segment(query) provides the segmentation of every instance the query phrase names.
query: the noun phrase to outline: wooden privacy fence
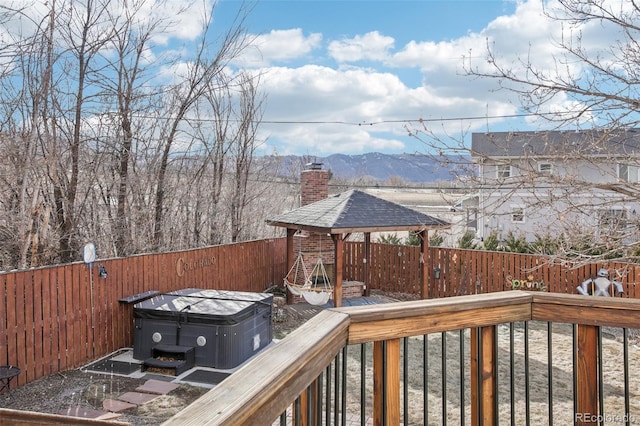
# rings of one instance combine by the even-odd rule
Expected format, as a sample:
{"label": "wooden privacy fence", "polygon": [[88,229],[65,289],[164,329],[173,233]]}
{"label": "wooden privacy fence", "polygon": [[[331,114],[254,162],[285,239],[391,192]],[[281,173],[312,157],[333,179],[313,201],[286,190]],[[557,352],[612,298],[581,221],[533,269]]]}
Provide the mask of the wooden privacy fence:
{"label": "wooden privacy fence", "polygon": [[[160,254],[137,255],[127,258],[98,260],[90,267],[83,262],[0,274],[0,365],[14,365],[23,369],[15,385],[21,385],[44,376],[80,366],[133,343],[133,304],[120,301],[130,296],[151,291],[167,292],[190,287],[199,288],[261,292],[273,285],[281,286],[288,269],[286,263],[286,238],[279,238]],[[640,289],[635,285],[640,274],[639,265],[613,263],[593,265],[572,269],[549,265],[543,257],[520,254],[431,247],[426,257],[429,280],[429,298],[493,292],[515,289],[575,294],[577,286],[586,279],[594,276],[600,267],[604,267],[626,288],[626,297],[640,298]],[[363,243],[351,242],[345,244],[343,279],[363,282],[367,272],[369,289],[419,295],[421,257],[418,247],[372,243],[370,259],[365,260]],[[98,268],[103,265],[108,274],[106,278],[99,277]]]}
{"label": "wooden privacy fence", "polygon": [[[272,239],[161,254],[140,255],[127,258],[98,260],[91,266],[79,263],[0,274],[0,365],[16,365],[23,371],[12,385],[21,385],[47,375],[78,367],[118,349],[132,345],[133,327],[133,304],[119,301],[133,295],[155,290],[165,292],[191,287],[200,288],[260,292],[275,284],[280,285],[286,272],[286,241],[282,239]],[[109,275],[101,279],[97,271],[103,265]]]}
{"label": "wooden privacy fence", "polygon": [[[637,284],[640,279],[640,265],[627,263],[609,262],[587,265],[577,268],[573,268],[550,264],[547,257],[524,254],[434,247],[430,247],[426,257],[429,288],[428,298],[436,298],[510,290],[544,291],[553,293],[576,294],[576,287],[589,278],[595,278],[598,270],[603,267],[609,271],[611,279],[621,282],[625,290],[624,297],[640,298],[640,289]],[[420,295],[420,274],[421,263],[419,247],[413,246],[371,243],[371,258],[365,262],[364,245],[360,243],[350,242],[345,245],[344,271],[343,276],[345,280],[365,281],[365,273],[369,274],[367,281],[370,289],[392,292],[399,292]]]}

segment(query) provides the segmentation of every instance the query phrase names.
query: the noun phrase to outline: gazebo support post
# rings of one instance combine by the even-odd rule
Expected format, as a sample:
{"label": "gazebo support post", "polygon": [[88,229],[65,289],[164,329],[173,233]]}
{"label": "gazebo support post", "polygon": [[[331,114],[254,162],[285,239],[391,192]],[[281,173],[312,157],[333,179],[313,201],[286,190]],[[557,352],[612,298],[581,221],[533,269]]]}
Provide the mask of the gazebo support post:
{"label": "gazebo support post", "polygon": [[342,307],[342,287],[343,265],[343,251],[344,241],[341,234],[331,234],[334,244],[334,275],[333,298],[334,307]]}
{"label": "gazebo support post", "polygon": [[430,267],[430,260],[428,254],[428,231],[424,229],[418,232],[420,243],[420,284],[421,292],[420,290],[421,299],[429,299],[429,284],[431,280]]}
{"label": "gazebo support post", "polygon": [[[290,271],[293,266],[294,262],[294,240],[293,238],[296,232],[296,229],[288,228],[287,227],[286,246],[287,271]],[[293,304],[293,294],[288,290],[287,286],[283,283],[284,288],[286,296],[286,304]]]}
{"label": "gazebo support post", "polygon": [[369,267],[371,256],[371,232],[365,232],[364,235],[364,283],[365,291],[364,293],[366,297],[370,296],[370,275],[369,277],[370,267]]}

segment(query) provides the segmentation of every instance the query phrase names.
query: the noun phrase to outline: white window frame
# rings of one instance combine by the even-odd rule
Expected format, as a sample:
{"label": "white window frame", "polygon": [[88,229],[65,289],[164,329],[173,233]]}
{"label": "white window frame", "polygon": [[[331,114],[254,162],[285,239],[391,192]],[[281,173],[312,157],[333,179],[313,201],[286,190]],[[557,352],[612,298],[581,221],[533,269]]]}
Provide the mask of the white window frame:
{"label": "white window frame", "polygon": [[525,206],[521,206],[517,205],[519,206],[511,206],[511,210],[510,214],[512,223],[517,223],[521,224],[526,222],[525,210]]}
{"label": "white window frame", "polygon": [[549,175],[553,174],[553,167],[552,163],[546,162],[541,162],[539,163],[538,164],[538,172],[543,175]]}
{"label": "white window frame", "polygon": [[512,176],[512,168],[510,164],[497,164],[496,167],[496,178],[501,179],[508,178]]}
{"label": "white window frame", "polygon": [[619,180],[624,182],[633,183],[640,183],[640,167],[636,165],[624,164],[621,163],[617,165],[617,171]]}

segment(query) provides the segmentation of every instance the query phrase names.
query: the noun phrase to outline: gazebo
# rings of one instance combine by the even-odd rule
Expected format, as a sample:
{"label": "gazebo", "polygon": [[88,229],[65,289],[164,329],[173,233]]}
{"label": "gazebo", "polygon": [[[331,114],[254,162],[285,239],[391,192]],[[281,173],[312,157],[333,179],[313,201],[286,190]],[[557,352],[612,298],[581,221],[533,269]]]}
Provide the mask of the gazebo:
{"label": "gazebo", "polygon": [[296,232],[303,232],[327,235],[332,239],[334,260],[333,275],[333,302],[335,307],[342,306],[342,292],[343,246],[348,237],[354,233],[364,233],[365,257],[365,288],[368,295],[369,287],[366,281],[367,273],[367,261],[370,257],[370,241],[372,232],[408,231],[416,232],[420,236],[421,268],[421,294],[423,299],[427,293],[428,279],[427,263],[424,259],[428,246],[428,231],[451,227],[449,223],[395,203],[384,200],[359,190],[350,190],[316,201],[267,220],[270,225],[287,228],[287,263],[290,268],[294,262],[294,247],[293,238]]}

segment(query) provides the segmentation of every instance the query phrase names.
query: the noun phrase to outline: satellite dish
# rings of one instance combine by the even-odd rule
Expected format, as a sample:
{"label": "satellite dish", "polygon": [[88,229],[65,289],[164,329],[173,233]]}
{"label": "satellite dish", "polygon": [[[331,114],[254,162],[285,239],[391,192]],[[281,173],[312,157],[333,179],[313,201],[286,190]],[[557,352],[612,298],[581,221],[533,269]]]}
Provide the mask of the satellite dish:
{"label": "satellite dish", "polygon": [[88,243],[84,245],[83,250],[83,258],[84,262],[90,264],[94,262],[96,257],[96,252],[95,245],[92,243]]}

